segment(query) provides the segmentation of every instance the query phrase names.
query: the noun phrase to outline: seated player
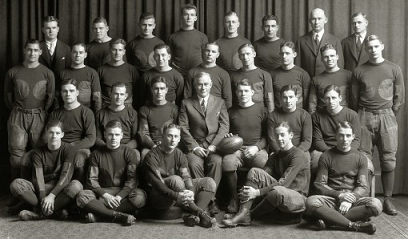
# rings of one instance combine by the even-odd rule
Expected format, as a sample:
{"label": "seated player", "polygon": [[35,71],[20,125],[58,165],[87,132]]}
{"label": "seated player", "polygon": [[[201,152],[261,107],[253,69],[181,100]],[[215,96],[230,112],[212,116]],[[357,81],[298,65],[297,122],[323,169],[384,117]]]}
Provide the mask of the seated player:
{"label": "seated player", "polygon": [[125,83],[117,82],[112,85],[111,92],[111,101],[109,106],[102,109],[96,114],[96,147],[102,147],[106,145],[106,139],[104,134],[106,125],[109,122],[113,120],[117,120],[121,122],[123,134],[121,141],[121,146],[126,146],[130,148],[135,150],[138,157],[138,164],[140,160],[140,152],[136,149],[138,145],[136,138],[138,126],[138,115],[136,111],[131,107],[125,106],[125,101],[128,96],[127,89]]}
{"label": "seated player", "polygon": [[339,103],[343,106],[348,107],[348,100],[349,86],[351,78],[351,72],[347,70],[341,69],[337,64],[339,57],[334,46],[330,44],[327,44],[320,49],[322,61],[325,67],[325,71],[318,75],[313,78],[311,83],[309,97],[309,103],[308,110],[311,115],[317,110],[321,110],[325,108],[324,95],[323,93],[325,88],[329,85],[334,85],[338,86],[341,90],[342,94],[342,101]]}
{"label": "seated player", "polygon": [[171,59],[170,48],[165,44],[159,44],[154,47],[154,52],[153,57],[156,62],[156,66],[149,70],[144,73],[142,79],[142,84],[140,88],[140,95],[143,104],[148,102],[152,102],[152,96],[150,87],[150,83],[152,79],[158,76],[166,78],[168,91],[166,95],[166,100],[175,104],[180,105],[183,95],[184,83],[184,79],[182,75],[176,70],[169,65]]}
{"label": "seated player", "polygon": [[148,202],[151,207],[158,210],[164,210],[174,205],[184,206],[190,210],[192,214],[183,217],[184,223],[188,226],[199,225],[206,228],[212,227],[216,222],[215,218],[211,218],[206,210],[209,203],[214,196],[216,189],[216,184],[212,178],[208,177],[192,179],[189,172],[187,159],[183,152],[176,147],[180,141],[180,135],[181,129],[178,125],[170,124],[163,128],[163,142],[148,153],[144,162],[148,182],[152,185],[152,189],[148,195]]}
{"label": "seated player", "polygon": [[[186,150],[188,162],[191,174],[193,178],[202,178],[206,176],[213,178],[218,188],[222,175],[222,157],[216,153],[217,146],[224,137],[229,132],[229,120],[227,111],[224,100],[210,94],[210,90],[212,86],[212,82],[209,73],[202,72],[196,75],[193,83],[196,91],[196,95],[183,100],[180,108],[179,121],[181,128],[182,142]],[[216,203],[211,203],[211,214],[218,213],[219,209]]]}
{"label": "seated player", "polygon": [[367,221],[370,217],[379,215],[382,210],[382,204],[380,200],[370,197],[366,197],[368,191],[367,176],[368,172],[367,167],[367,160],[363,154],[351,147],[352,142],[355,137],[352,125],[347,122],[342,122],[337,125],[336,133],[337,145],[323,153],[320,158],[316,178],[314,184],[317,195],[309,197],[306,204],[308,214],[318,218],[317,225],[320,230],[326,229],[327,226],[332,225],[342,228],[365,232],[369,234],[374,234],[376,230],[375,224]]}
{"label": "seated player", "polygon": [[193,84],[193,80],[198,73],[203,72],[208,73],[211,77],[213,85],[210,93],[215,96],[222,98],[225,102],[227,108],[230,108],[232,104],[231,85],[230,74],[215,63],[220,54],[220,48],[218,44],[214,42],[210,43],[206,43],[202,51],[202,63],[198,66],[193,68],[188,71],[188,76],[185,80],[184,94],[184,98],[189,98],[196,94],[194,88]]}
{"label": "seated player", "polygon": [[75,151],[74,147],[67,143],[60,141],[64,136],[64,127],[63,123],[57,120],[50,120],[45,127],[45,135],[47,144],[38,148],[34,149],[30,155],[33,167],[33,177],[31,182],[25,179],[18,178],[13,181],[10,186],[10,190],[13,195],[29,205],[33,207],[33,211],[25,210],[21,211],[19,215],[20,219],[25,220],[38,220],[53,216],[56,216],[61,219],[67,219],[69,213],[64,208],[74,201],[76,196],[82,189],[82,184],[77,180],[71,180],[74,170],[74,161]]}
{"label": "seated player", "polygon": [[[293,134],[292,130],[287,122],[282,122],[275,127],[275,136],[280,148],[281,149],[270,157],[263,169],[253,168],[248,172],[247,179],[244,187],[240,189],[239,197],[241,205],[238,213],[234,216],[226,214],[227,219],[223,220],[223,224],[227,227],[235,227],[238,225],[251,225],[251,218],[256,218],[273,212],[276,210],[290,216],[297,215],[305,210],[310,178],[310,164],[303,152],[294,146],[291,141]],[[257,197],[262,197],[262,201],[251,211],[251,207]],[[293,220],[286,223],[296,223],[300,222],[300,216]],[[277,219],[282,221],[282,218]]]}
{"label": "seated player", "polygon": [[360,143],[360,133],[361,131],[359,119],[357,113],[346,107],[341,106],[340,103],[342,100],[342,94],[340,88],[334,85],[328,85],[324,91],[324,97],[326,108],[316,112],[312,115],[313,133],[313,150],[311,153],[311,166],[312,176],[315,175],[317,168],[319,159],[322,153],[331,148],[337,146],[336,134],[337,136],[336,130],[338,123],[346,121],[350,123],[353,127],[355,136],[351,145],[352,148],[359,149]]}
{"label": "seated player", "polygon": [[267,145],[266,133],[266,124],[268,115],[268,111],[263,104],[253,102],[252,98],[254,91],[251,84],[247,79],[243,79],[238,84],[236,88],[236,93],[239,100],[239,104],[229,109],[230,131],[231,132],[224,137],[230,137],[234,135],[240,136],[243,140],[243,145],[239,150],[232,154],[224,155],[222,164],[223,174],[226,184],[226,189],[231,197],[229,204],[227,208],[227,212],[232,213],[237,213],[239,205],[237,199],[237,169],[243,167],[250,168],[254,167],[263,168],[268,158],[268,152],[264,149]]}
{"label": "seated player", "polygon": [[87,222],[92,223],[102,219],[106,219],[114,222],[115,220],[126,225],[131,225],[136,222],[136,218],[132,215],[136,209],[143,207],[146,201],[146,193],[142,190],[137,188],[139,180],[136,174],[137,168],[137,156],[135,151],[125,146],[121,145],[121,140],[123,137],[122,124],[117,120],[112,120],[106,124],[105,130],[106,146],[93,151],[90,157],[87,182],[84,190],[79,193],[77,197],[77,205],[87,211]]}
{"label": "seated player", "polygon": [[309,150],[311,146],[312,140],[312,122],[311,117],[309,113],[303,109],[297,107],[298,93],[298,87],[291,85],[286,85],[281,88],[280,93],[281,108],[276,108],[273,112],[269,114],[267,126],[268,130],[268,138],[269,148],[270,152],[275,153],[280,149],[278,143],[275,139],[274,134],[274,129],[279,123],[283,122],[287,122],[291,128],[293,133],[292,143],[298,148],[304,152],[310,160],[310,155]]}
{"label": "seated player", "polygon": [[162,131],[164,126],[173,123],[177,122],[178,114],[178,107],[174,104],[166,100],[166,95],[168,91],[167,81],[164,77],[158,76],[151,80],[149,89],[150,88],[152,96],[152,102],[148,103],[144,106],[140,108],[139,113],[139,125],[138,134],[142,147],[141,153],[141,157],[142,161],[147,153],[152,149],[156,147],[161,144],[162,140]]}
{"label": "seated player", "polygon": [[61,82],[61,95],[64,102],[64,105],[52,112],[49,117],[49,120],[59,120],[65,125],[64,136],[61,141],[71,144],[76,149],[76,153],[74,161],[74,173],[73,178],[78,180],[83,183],[85,183],[87,160],[90,154],[90,149],[94,144],[96,139],[95,118],[93,112],[87,107],[78,102],[77,98],[79,94],[77,86],[77,81],[74,79],[66,79]]}

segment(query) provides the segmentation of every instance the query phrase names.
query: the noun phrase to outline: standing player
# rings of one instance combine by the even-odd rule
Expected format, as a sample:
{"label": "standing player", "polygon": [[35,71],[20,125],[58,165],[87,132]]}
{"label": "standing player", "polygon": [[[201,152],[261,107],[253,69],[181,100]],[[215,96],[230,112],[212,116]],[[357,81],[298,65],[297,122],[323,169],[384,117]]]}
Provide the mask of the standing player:
{"label": "standing player", "polygon": [[181,29],[172,34],[169,38],[168,43],[172,52],[173,61],[172,63],[173,67],[179,71],[183,76],[187,74],[188,70],[199,65],[201,62],[201,50],[208,41],[207,36],[203,33],[199,31],[194,28],[194,24],[197,20],[197,6],[190,4],[188,4],[182,7],[181,12],[182,17],[181,20]]}
{"label": "standing player", "polygon": [[[87,58],[86,47],[84,43],[75,43],[72,47],[72,62],[71,66],[61,71],[59,75],[59,81],[67,79],[76,79],[78,84],[78,92],[79,90],[78,100],[81,104],[91,109],[95,113],[101,109],[102,103],[101,94],[101,90],[98,73],[94,69],[89,67],[84,64],[84,60]],[[64,104],[62,101],[60,105]]]}
{"label": "standing player", "polygon": [[296,51],[298,55],[296,59],[295,64],[306,70],[311,78],[323,72],[325,68],[323,62],[321,61],[320,48],[326,44],[332,44],[336,49],[337,54],[339,55],[338,66],[343,69],[344,63],[342,48],[340,40],[334,36],[330,34],[325,31],[324,27],[328,20],[326,15],[324,11],[320,8],[316,8],[311,11],[309,18],[309,22],[312,28],[312,30],[298,39],[296,43]]}
{"label": "standing player", "polygon": [[217,60],[217,63],[220,67],[229,72],[238,70],[242,67],[242,63],[238,56],[238,48],[246,43],[250,44],[249,40],[243,37],[238,34],[238,30],[240,23],[238,16],[235,12],[228,12],[224,18],[224,36],[216,40],[216,42],[219,46],[219,50],[220,54]]}
{"label": "standing player", "polygon": [[188,226],[199,225],[206,228],[212,227],[216,222],[215,218],[211,218],[206,210],[209,203],[214,196],[216,191],[216,185],[213,179],[209,177],[191,179],[188,167],[188,162],[185,155],[177,147],[180,140],[181,127],[172,123],[164,127],[163,132],[163,142],[157,147],[153,149],[148,153],[144,164],[146,171],[148,182],[152,185],[152,189],[149,193],[148,202],[151,207],[158,210],[165,210],[176,204],[180,206],[183,205],[193,213],[183,217],[184,223]]}
{"label": "standing player", "polygon": [[137,173],[137,168],[136,155],[135,151],[125,146],[120,143],[123,136],[122,126],[119,121],[113,120],[106,124],[105,130],[106,146],[93,151],[89,160],[89,166],[88,177],[85,189],[78,194],[77,199],[78,206],[88,211],[87,218],[87,222],[92,223],[102,219],[106,219],[112,222],[117,221],[127,225],[132,225],[136,222],[136,218],[132,215],[136,209],[143,207],[146,202],[146,193],[137,187],[139,181]]}
{"label": "standing player", "polygon": [[367,34],[367,30],[368,22],[366,14],[361,12],[353,14],[351,20],[353,32],[355,33],[343,39],[341,42],[343,49],[344,58],[345,64],[345,69],[352,72],[356,67],[364,63],[369,60],[368,54],[363,48],[363,44],[366,38]]}
{"label": "standing player", "polygon": [[309,96],[310,78],[307,72],[293,63],[297,55],[295,49],[295,45],[292,41],[288,41],[281,44],[279,53],[282,61],[282,65],[274,70],[270,71],[272,78],[274,97],[275,108],[281,108],[280,95],[280,89],[286,85],[292,85],[297,87],[297,93],[300,95],[297,95],[298,100],[297,103],[297,108],[302,109],[307,109],[308,100]]}
{"label": "standing player", "polygon": [[125,62],[122,58],[125,56],[126,50],[125,51],[126,42],[122,39],[112,39],[109,44],[111,55],[111,59],[109,62],[98,68],[97,72],[98,72],[100,79],[102,94],[102,107],[110,106],[110,94],[112,85],[116,82],[121,82],[126,84],[127,91],[128,97],[124,103],[129,107],[135,106],[139,106],[139,99],[135,99],[135,102],[133,102],[133,93],[139,81],[139,73],[135,67]]}
{"label": "standing player", "polygon": [[[243,64],[243,67],[239,70],[231,73],[231,78],[232,92],[235,92],[237,83],[243,79],[247,79],[251,82],[252,88],[256,91],[254,92],[253,101],[256,103],[263,103],[268,110],[268,112],[272,112],[274,109],[274,103],[273,88],[271,76],[268,72],[258,68],[254,63],[254,59],[256,55],[254,48],[251,44],[244,44],[238,49],[239,57]],[[233,93],[233,105],[237,105],[238,101],[237,96]]]}
{"label": "standing player", "polygon": [[142,81],[142,86],[140,92],[141,98],[144,100],[143,103],[152,102],[152,98],[150,86],[150,83],[152,79],[158,76],[164,77],[166,79],[168,91],[166,95],[166,100],[180,106],[180,104],[183,96],[184,82],[183,76],[176,70],[172,68],[169,64],[171,58],[169,46],[163,44],[159,44],[154,47],[154,59],[156,62],[156,66],[143,74]]}
{"label": "standing player", "polygon": [[220,54],[219,50],[220,48],[218,44],[214,42],[210,43],[206,43],[204,48],[202,50],[202,62],[200,65],[189,70],[187,79],[185,81],[184,94],[184,98],[189,98],[194,95],[195,95],[193,83],[195,76],[201,72],[205,72],[209,74],[212,80],[213,85],[211,88],[211,94],[218,97],[224,99],[227,108],[230,108],[232,104],[231,83],[230,77],[228,73],[223,69],[216,64],[216,61]]}
{"label": "standing player", "polygon": [[309,96],[309,102],[308,111],[312,114],[316,111],[321,110],[325,108],[324,95],[324,89],[329,85],[335,85],[339,87],[341,91],[342,95],[341,94],[342,100],[339,104],[348,108],[349,86],[351,78],[351,74],[348,70],[340,69],[337,64],[339,57],[334,46],[330,44],[327,44],[320,49],[321,53],[322,61],[325,66],[325,71],[322,73],[314,77],[311,83],[310,91]]}
{"label": "standing player", "polygon": [[[47,67],[52,70],[55,76],[63,69],[69,67],[71,63],[71,51],[69,46],[63,42],[58,39],[59,25],[58,19],[53,16],[47,16],[43,18],[42,25],[43,23],[42,30],[45,40],[41,41],[40,44],[41,49],[44,49],[39,59],[39,62]],[[59,85],[57,82],[56,88],[58,89]]]}
{"label": "standing player", "polygon": [[397,212],[390,199],[393,193],[396,162],[396,155],[398,144],[398,125],[396,119],[397,114],[405,100],[405,92],[403,76],[400,67],[393,63],[383,58],[382,53],[384,46],[380,37],[372,35],[367,37],[364,43],[369,56],[369,61],[356,68],[353,73],[351,85],[351,97],[350,104],[352,108],[358,111],[363,129],[362,130],[361,150],[372,160],[373,146],[376,145],[380,155],[381,176],[384,192],[384,212],[390,215],[396,215]]}
{"label": "standing player", "polygon": [[12,68],[6,74],[4,86],[5,105],[8,109],[12,110],[7,124],[8,140],[8,149],[10,154],[11,174],[13,180],[19,176],[22,156],[27,150],[41,145],[41,134],[45,124],[46,116],[46,111],[51,107],[54,96],[55,85],[54,74],[47,68],[38,62],[39,57],[42,53],[39,40],[30,39],[25,43],[24,50],[24,62]]}
{"label": "standing player", "polygon": [[168,91],[167,82],[166,78],[159,76],[157,76],[151,80],[149,89],[150,88],[152,96],[152,101],[141,107],[139,111],[139,125],[138,134],[142,146],[141,157],[142,161],[147,153],[152,149],[156,147],[162,143],[163,139],[162,137],[163,133],[163,129],[166,125],[177,122],[178,114],[178,107],[174,104],[166,100],[166,95]]}
{"label": "standing player", "polygon": [[268,158],[268,152],[264,149],[267,145],[267,138],[266,125],[268,112],[263,104],[253,102],[252,98],[254,91],[248,79],[244,79],[237,83],[236,93],[239,100],[239,105],[232,106],[228,111],[230,123],[230,133],[224,137],[232,137],[234,134],[240,136],[243,140],[243,146],[237,151],[232,154],[224,155],[222,164],[223,176],[225,180],[228,193],[231,198],[227,210],[230,213],[237,213],[239,205],[237,198],[237,184],[238,178],[236,170],[242,167],[250,168],[254,167],[263,168]]}
{"label": "standing player", "polygon": [[49,120],[59,120],[65,125],[64,136],[62,140],[63,142],[68,143],[75,148],[76,152],[74,163],[74,174],[73,178],[78,180],[84,183],[87,163],[87,159],[90,154],[90,149],[94,144],[96,139],[95,120],[93,112],[88,108],[80,104],[77,99],[79,92],[77,86],[77,81],[74,79],[68,79],[61,82],[61,95],[64,102],[64,105],[52,112],[49,117]]}
{"label": "standing player", "polygon": [[107,21],[104,17],[98,17],[93,20],[92,26],[92,30],[94,34],[94,40],[86,45],[86,51],[88,55],[87,58],[86,65],[96,70],[101,66],[106,63],[110,61],[110,48],[109,46],[112,39],[108,34],[109,28]]}
{"label": "standing player", "polygon": [[154,47],[158,44],[163,44],[164,42],[152,34],[156,26],[155,18],[153,14],[149,12],[143,12],[140,16],[139,21],[139,25],[141,32],[138,36],[129,42],[126,47],[128,63],[134,65],[138,70],[142,74],[148,70],[156,66],[156,63],[153,56],[153,51]]}
{"label": "standing player", "polygon": [[366,222],[370,217],[379,215],[382,211],[382,207],[381,203],[378,199],[366,196],[368,190],[367,177],[367,160],[362,153],[350,147],[355,135],[352,126],[347,122],[342,122],[338,124],[336,131],[336,138],[337,142],[336,146],[326,151],[320,158],[316,179],[314,182],[317,194],[308,198],[306,205],[308,213],[318,218],[317,225],[319,230],[326,229],[326,226],[333,225],[343,228],[349,228],[353,230],[365,232],[369,234],[374,234],[376,230],[375,224],[371,222]]}
{"label": "standing player", "polygon": [[[226,214],[230,219],[223,220],[223,224],[227,227],[235,227],[238,225],[251,225],[251,218],[258,218],[262,216],[273,212],[276,210],[288,214],[295,214],[298,218],[291,223],[299,223],[300,221],[298,214],[305,210],[305,203],[307,198],[310,176],[309,161],[305,159],[304,153],[293,145],[291,141],[293,134],[290,127],[287,122],[283,122],[275,127],[275,135],[276,139],[279,143],[280,150],[269,158],[266,164],[262,169],[258,168],[252,168],[248,173],[245,185],[240,191],[239,195],[241,204],[239,212],[231,218],[231,214]],[[257,197],[263,198],[251,211],[251,207]],[[284,219],[280,217],[278,220]]]}
{"label": "standing player", "polygon": [[256,65],[266,71],[270,71],[281,66],[282,61],[279,53],[281,44],[285,42],[285,40],[276,36],[279,29],[279,21],[277,17],[273,15],[267,15],[262,18],[262,29],[264,36],[253,43],[256,53],[257,51],[257,55],[255,58],[255,65]]}
{"label": "standing player", "polygon": [[293,145],[303,151],[307,156],[310,160],[309,148],[310,149],[312,141],[312,122],[310,114],[302,108],[297,108],[297,94],[298,86],[287,85],[282,87],[280,93],[282,105],[281,108],[276,108],[273,112],[269,114],[267,126],[268,130],[268,136],[269,150],[275,154],[280,148],[278,143],[275,139],[274,134],[275,136],[274,129],[275,127],[282,122],[288,122],[289,126],[290,126],[293,133],[292,141]]}
{"label": "standing player", "polygon": [[31,182],[27,180],[19,178],[14,180],[10,186],[10,190],[13,195],[33,207],[34,211],[25,210],[21,211],[19,215],[20,219],[25,220],[35,220],[44,219],[52,215],[59,215],[61,219],[67,219],[68,214],[64,208],[70,203],[74,201],[77,195],[82,189],[82,184],[76,180],[71,180],[74,169],[73,163],[75,154],[74,148],[70,145],[61,141],[64,136],[64,127],[63,123],[57,120],[50,120],[45,127],[45,133],[47,144],[35,149],[30,155],[30,160],[33,166],[33,177]]}

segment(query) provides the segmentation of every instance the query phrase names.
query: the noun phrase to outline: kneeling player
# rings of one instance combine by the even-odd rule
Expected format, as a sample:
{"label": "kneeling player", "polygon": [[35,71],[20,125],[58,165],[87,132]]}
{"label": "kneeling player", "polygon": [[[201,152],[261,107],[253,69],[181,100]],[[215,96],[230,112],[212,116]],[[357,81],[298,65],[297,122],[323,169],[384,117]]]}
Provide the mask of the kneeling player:
{"label": "kneeling player", "polygon": [[382,210],[382,204],[378,199],[370,197],[365,197],[368,191],[367,178],[367,160],[363,154],[350,146],[355,136],[353,129],[350,123],[346,122],[340,122],[337,128],[337,146],[330,149],[323,153],[319,161],[316,179],[314,183],[316,191],[319,195],[310,196],[307,200],[307,212],[312,215],[318,218],[317,225],[320,230],[325,229],[327,224],[364,232],[372,235],[376,230],[375,224],[368,222],[364,222],[372,216],[378,216]]}
{"label": "kneeling player", "polygon": [[180,125],[171,124],[163,128],[163,143],[152,149],[146,156],[144,163],[146,169],[147,179],[153,188],[149,195],[148,200],[149,204],[152,208],[161,210],[169,208],[175,204],[182,205],[186,207],[194,213],[183,218],[186,225],[190,226],[199,225],[206,228],[210,227],[217,222],[215,218],[211,218],[205,210],[211,200],[214,196],[216,189],[216,183],[212,178],[208,177],[192,179],[189,172],[187,158],[177,147],[180,140]]}
{"label": "kneeling player", "polygon": [[[280,150],[271,156],[268,160],[263,169],[253,168],[248,172],[247,179],[244,187],[240,191],[239,196],[241,204],[239,211],[233,218],[230,214],[226,214],[226,220],[223,220],[223,224],[227,227],[235,227],[238,225],[251,225],[251,218],[259,217],[277,210],[285,215],[301,213],[305,210],[306,194],[307,196],[310,177],[310,163],[303,152],[292,144],[293,132],[287,122],[282,122],[275,127],[275,136],[279,146]],[[261,196],[264,198],[261,201],[255,208],[251,210],[254,199]],[[297,220],[289,223],[300,222],[300,216]]]}
{"label": "kneeling player", "polygon": [[145,206],[146,196],[145,192],[137,187],[138,183],[138,179],[136,174],[137,160],[136,152],[130,148],[120,144],[123,135],[122,128],[122,124],[116,120],[112,120],[105,125],[105,132],[106,146],[100,148],[92,152],[89,161],[89,170],[86,188],[89,190],[83,190],[78,194],[77,201],[78,206],[88,211],[87,218],[88,222],[96,222],[99,216],[112,221],[116,220],[126,225],[131,225],[135,223],[136,218],[128,213],[134,213],[136,209]]}
{"label": "kneeling player", "polygon": [[76,195],[82,190],[82,184],[76,180],[71,180],[74,169],[73,163],[76,151],[70,144],[60,141],[64,135],[64,130],[62,122],[55,120],[50,120],[45,127],[47,144],[34,150],[30,155],[34,170],[32,182],[19,178],[14,180],[10,186],[10,190],[13,195],[33,207],[34,211],[22,210],[19,215],[22,220],[40,220],[58,213],[61,219],[66,219],[68,215],[64,208],[75,199]]}

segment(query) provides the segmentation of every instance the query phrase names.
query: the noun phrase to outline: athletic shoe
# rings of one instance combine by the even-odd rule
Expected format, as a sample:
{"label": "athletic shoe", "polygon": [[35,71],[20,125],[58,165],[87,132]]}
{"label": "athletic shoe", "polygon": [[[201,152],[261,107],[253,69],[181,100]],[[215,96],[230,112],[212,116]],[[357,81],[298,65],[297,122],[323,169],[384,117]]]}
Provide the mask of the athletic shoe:
{"label": "athletic shoe", "polygon": [[194,227],[194,226],[199,224],[200,222],[200,218],[198,216],[192,215],[185,215],[184,217],[183,215],[183,220],[185,225],[190,227]]}
{"label": "athletic shoe", "polygon": [[215,218],[210,216],[209,213],[205,212],[200,212],[198,215],[200,220],[199,224],[201,227],[208,228],[212,227],[216,225],[216,220]]}
{"label": "athletic shoe", "polygon": [[389,215],[394,216],[398,214],[397,210],[396,209],[389,198],[390,197],[386,197],[383,202],[383,212]]}
{"label": "athletic shoe", "polygon": [[35,212],[27,210],[24,210],[19,213],[19,215],[20,219],[24,221],[37,220],[39,220],[43,218],[44,217],[39,214]]}
{"label": "athletic shoe", "polygon": [[364,232],[371,235],[375,233],[376,231],[376,227],[374,223],[370,222],[354,222],[351,224],[351,228],[359,232]]}

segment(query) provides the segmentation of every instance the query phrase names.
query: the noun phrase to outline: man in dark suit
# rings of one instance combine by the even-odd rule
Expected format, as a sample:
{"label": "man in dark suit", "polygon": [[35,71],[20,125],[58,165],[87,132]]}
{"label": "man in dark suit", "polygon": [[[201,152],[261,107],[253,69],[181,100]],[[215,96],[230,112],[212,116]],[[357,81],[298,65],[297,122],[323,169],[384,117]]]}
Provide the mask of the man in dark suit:
{"label": "man in dark suit", "polygon": [[354,32],[355,33],[345,38],[341,41],[345,63],[344,68],[352,72],[356,67],[368,61],[368,56],[367,52],[363,49],[363,45],[365,38],[366,40],[368,21],[365,13],[359,12],[352,15],[352,27]]}
{"label": "man in dark suit", "polygon": [[181,131],[182,141],[185,147],[190,171],[193,178],[202,178],[206,176],[213,178],[218,188],[222,173],[221,163],[223,158],[216,153],[217,146],[224,137],[229,131],[229,119],[226,106],[223,99],[210,95],[210,90],[212,86],[211,76],[207,73],[201,72],[194,77],[194,86],[196,91],[196,95],[182,101],[180,109],[179,119],[179,123],[181,127]]}
{"label": "man in dark suit", "polygon": [[324,11],[320,8],[316,8],[311,11],[309,18],[309,22],[313,30],[298,38],[296,44],[296,48],[297,56],[295,59],[295,64],[299,66],[308,72],[311,78],[325,71],[325,67],[321,59],[321,54],[319,49],[326,44],[331,44],[336,47],[336,51],[339,56],[338,65],[340,68],[344,68],[344,62],[342,49],[340,40],[334,36],[324,31],[324,25],[328,22],[327,17]]}
{"label": "man in dark suit", "polygon": [[43,20],[43,25],[42,30],[44,34],[44,40],[40,42],[40,46],[42,50],[42,53],[38,61],[53,71],[54,75],[58,75],[61,70],[66,68],[71,65],[71,51],[69,46],[63,42],[58,39],[59,26],[58,19],[53,16],[46,16]]}

